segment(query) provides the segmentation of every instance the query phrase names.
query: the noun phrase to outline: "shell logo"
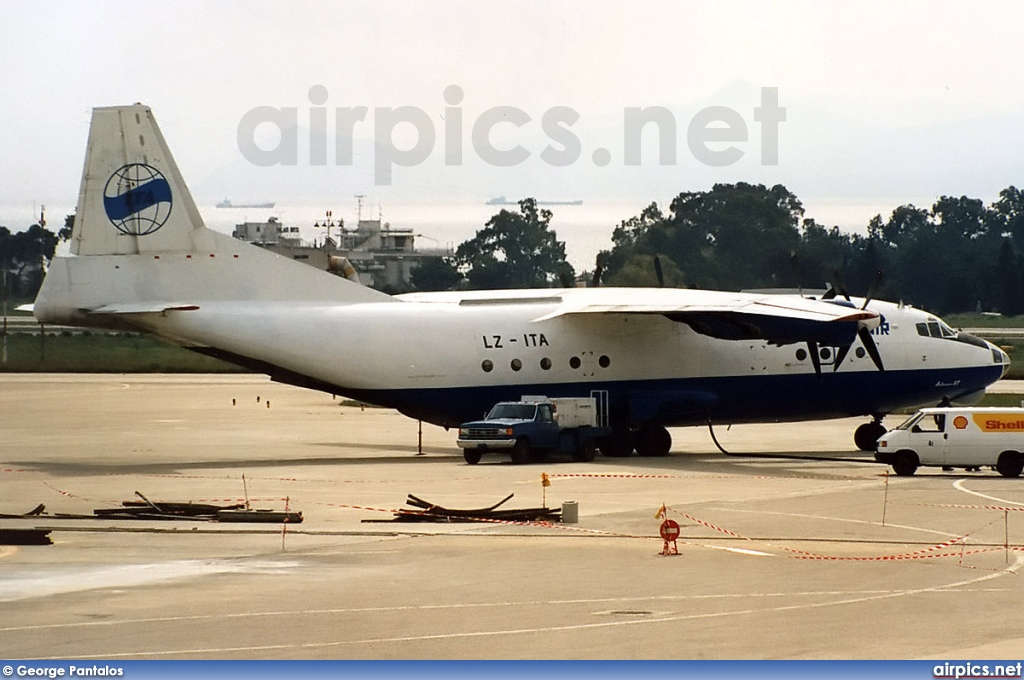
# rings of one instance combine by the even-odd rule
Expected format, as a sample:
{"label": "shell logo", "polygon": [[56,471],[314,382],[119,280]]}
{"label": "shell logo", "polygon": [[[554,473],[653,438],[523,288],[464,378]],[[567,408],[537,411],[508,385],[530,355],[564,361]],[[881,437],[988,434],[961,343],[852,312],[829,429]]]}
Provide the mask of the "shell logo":
{"label": "shell logo", "polygon": [[962,415],[958,415],[953,421],[953,425],[957,430],[962,430],[966,428],[968,424],[967,418]]}

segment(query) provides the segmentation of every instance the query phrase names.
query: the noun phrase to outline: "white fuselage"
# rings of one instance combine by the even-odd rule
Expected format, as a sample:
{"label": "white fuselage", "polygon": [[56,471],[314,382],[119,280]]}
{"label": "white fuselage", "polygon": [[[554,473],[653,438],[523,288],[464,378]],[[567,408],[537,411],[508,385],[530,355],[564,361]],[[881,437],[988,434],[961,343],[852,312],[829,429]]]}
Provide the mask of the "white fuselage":
{"label": "white fuselage", "polygon": [[185,344],[202,346],[267,364],[276,378],[392,406],[431,422],[452,426],[476,416],[494,402],[527,394],[586,396],[593,390],[609,390],[614,418],[676,426],[713,419],[720,422],[766,421],[879,413],[971,397],[1003,374],[1007,361],[1003,352],[986,343],[920,335],[917,324],[939,323],[936,318],[916,309],[875,301],[868,307],[884,318],[872,333],[886,370],[880,372],[857,340],[837,371],[833,369],[837,347],[819,347],[821,372],[817,374],[804,343],[775,346],[763,340],[723,340],[703,335],[662,315],[610,314],[539,319],[555,309],[557,291],[545,291],[540,302],[528,295],[509,300],[460,305],[469,296],[419,295],[394,303],[200,303],[197,311],[172,311],[142,320],[146,330]]}

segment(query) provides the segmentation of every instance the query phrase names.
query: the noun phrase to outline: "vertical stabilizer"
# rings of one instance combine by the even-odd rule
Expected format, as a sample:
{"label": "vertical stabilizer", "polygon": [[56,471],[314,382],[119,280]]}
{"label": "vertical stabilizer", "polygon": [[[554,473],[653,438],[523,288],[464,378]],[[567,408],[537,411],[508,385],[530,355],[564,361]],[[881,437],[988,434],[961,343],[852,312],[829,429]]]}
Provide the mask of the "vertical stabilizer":
{"label": "vertical stabilizer", "polygon": [[212,250],[200,215],[190,195],[149,107],[137,104],[132,106],[97,108],[93,113],[71,247],[75,255],[123,255],[162,252]]}
{"label": "vertical stabilizer", "polygon": [[266,305],[277,302],[314,305],[396,301],[387,295],[206,228],[148,106],[138,105],[94,109],[71,245],[72,257],[56,257],[52,261],[33,307],[36,318],[44,323],[120,328],[128,318],[135,327],[145,327],[145,315],[187,309],[194,315],[212,301]]}

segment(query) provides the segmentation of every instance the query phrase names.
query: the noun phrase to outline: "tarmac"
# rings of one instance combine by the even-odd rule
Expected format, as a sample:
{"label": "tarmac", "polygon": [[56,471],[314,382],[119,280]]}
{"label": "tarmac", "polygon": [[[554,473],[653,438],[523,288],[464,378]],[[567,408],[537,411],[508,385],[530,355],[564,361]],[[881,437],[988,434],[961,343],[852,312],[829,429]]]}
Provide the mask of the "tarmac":
{"label": "tarmac", "polygon": [[[355,406],[324,394],[271,383],[263,376],[0,375],[0,514],[20,515],[44,503],[44,515],[0,520],[0,528],[49,529],[53,545],[0,546],[0,658],[77,659],[998,659],[1015,662],[1024,657],[1024,515],[1024,479],[1005,479],[991,470],[969,473],[928,468],[901,479],[853,448],[852,431],[863,419],[715,428],[730,457],[717,450],[706,428],[674,428],[672,454],[661,459],[599,457],[589,464],[558,460],[516,467],[497,454],[472,467],[463,462],[452,431],[418,423],[390,410]],[[191,520],[120,520],[87,516],[139,496],[155,502],[248,503],[252,507],[303,512],[301,524],[241,524]],[[392,521],[409,494],[452,508],[488,507],[514,492],[507,508],[578,504],[579,523],[409,523]],[[665,556],[659,509],[681,526],[676,555]]]}

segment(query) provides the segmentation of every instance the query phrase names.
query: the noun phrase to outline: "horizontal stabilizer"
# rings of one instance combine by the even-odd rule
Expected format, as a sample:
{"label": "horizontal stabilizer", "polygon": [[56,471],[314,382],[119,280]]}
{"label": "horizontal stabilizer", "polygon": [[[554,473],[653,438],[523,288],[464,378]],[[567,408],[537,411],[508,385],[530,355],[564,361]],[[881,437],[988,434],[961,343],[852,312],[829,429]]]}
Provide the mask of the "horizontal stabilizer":
{"label": "horizontal stabilizer", "polygon": [[91,314],[121,315],[130,314],[163,313],[169,311],[194,311],[199,309],[199,305],[167,302],[139,302],[135,303],[124,303],[107,305],[87,311]]}

